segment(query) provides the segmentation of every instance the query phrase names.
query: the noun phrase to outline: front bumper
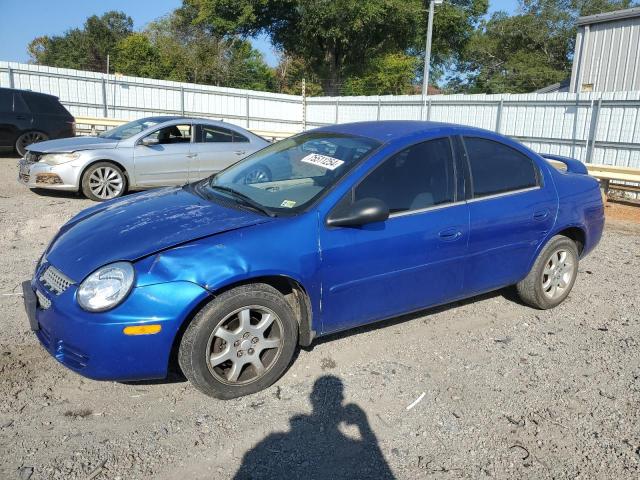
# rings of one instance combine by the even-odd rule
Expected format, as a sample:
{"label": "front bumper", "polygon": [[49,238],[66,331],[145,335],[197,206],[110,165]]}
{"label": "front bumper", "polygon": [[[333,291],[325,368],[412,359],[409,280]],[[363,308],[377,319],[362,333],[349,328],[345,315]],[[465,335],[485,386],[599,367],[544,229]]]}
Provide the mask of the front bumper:
{"label": "front bumper", "polygon": [[[180,327],[196,306],[208,296],[208,292],[198,285],[188,282],[169,282],[134,288],[122,304],[107,312],[93,313],[82,310],[75,301],[76,285],[72,285],[60,295],[52,294],[37,276],[26,287],[39,294],[31,325],[42,345],[56,360],[77,373],[92,379],[124,381],[154,379],[166,377],[173,342]],[[122,331],[127,325],[161,324],[162,328],[159,333],[151,335],[127,336]],[[26,300],[27,296],[34,299],[27,291],[25,295],[25,307],[29,310]]]}
{"label": "front bumper", "polygon": [[[30,162],[22,158],[18,164],[18,181],[29,188],[39,188],[69,191],[77,191],[79,188],[79,177],[81,173],[81,169],[68,163],[53,166],[42,162]],[[59,183],[50,183],[54,175],[59,179]]]}

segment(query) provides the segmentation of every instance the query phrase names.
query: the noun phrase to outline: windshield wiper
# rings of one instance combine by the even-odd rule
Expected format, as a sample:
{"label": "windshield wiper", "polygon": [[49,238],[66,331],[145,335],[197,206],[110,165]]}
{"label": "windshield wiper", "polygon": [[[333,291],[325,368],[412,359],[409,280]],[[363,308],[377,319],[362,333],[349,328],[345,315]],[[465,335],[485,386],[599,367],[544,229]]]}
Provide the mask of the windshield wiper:
{"label": "windshield wiper", "polygon": [[210,188],[220,190],[229,193],[233,196],[242,201],[241,202],[250,207],[261,212],[266,215],[270,217],[276,217],[275,213],[271,211],[259,203],[254,200],[250,197],[236,190],[226,186],[220,185],[211,185],[210,183]]}

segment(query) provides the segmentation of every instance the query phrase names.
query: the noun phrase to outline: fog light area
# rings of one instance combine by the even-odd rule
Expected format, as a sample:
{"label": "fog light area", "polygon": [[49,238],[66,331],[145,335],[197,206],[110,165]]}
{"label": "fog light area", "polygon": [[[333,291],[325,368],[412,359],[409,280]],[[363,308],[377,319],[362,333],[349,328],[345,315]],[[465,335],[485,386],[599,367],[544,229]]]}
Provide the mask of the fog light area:
{"label": "fog light area", "polygon": [[61,179],[57,174],[51,173],[40,173],[42,174],[37,174],[36,179],[36,183],[49,184],[61,184],[63,183]]}

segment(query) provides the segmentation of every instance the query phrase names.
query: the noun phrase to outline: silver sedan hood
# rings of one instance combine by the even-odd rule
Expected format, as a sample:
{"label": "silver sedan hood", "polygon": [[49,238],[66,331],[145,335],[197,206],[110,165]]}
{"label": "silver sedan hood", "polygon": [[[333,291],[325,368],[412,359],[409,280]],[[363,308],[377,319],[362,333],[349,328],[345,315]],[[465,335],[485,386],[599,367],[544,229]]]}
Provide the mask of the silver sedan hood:
{"label": "silver sedan hood", "polygon": [[67,138],[45,141],[29,145],[28,150],[33,152],[44,153],[69,152],[84,150],[114,148],[119,144],[117,140],[95,137],[83,136],[77,137]]}

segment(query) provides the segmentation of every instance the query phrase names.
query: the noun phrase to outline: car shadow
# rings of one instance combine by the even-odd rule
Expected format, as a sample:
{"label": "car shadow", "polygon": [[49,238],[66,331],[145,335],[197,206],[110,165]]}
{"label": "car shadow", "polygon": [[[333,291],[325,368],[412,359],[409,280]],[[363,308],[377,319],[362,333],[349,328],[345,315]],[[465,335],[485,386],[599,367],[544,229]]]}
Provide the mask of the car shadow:
{"label": "car shadow", "polygon": [[44,189],[40,188],[34,188],[30,190],[37,195],[44,197],[67,198],[84,198],[77,192],[57,190]]}
{"label": "car shadow", "polygon": [[297,415],[290,417],[290,431],[271,433],[245,454],[240,467],[233,477],[237,480],[252,479],[306,478],[311,479],[372,479],[385,480],[395,478],[381,451],[377,438],[373,432],[363,409],[354,403],[344,404],[344,385],[340,378],[326,374],[315,381],[310,397],[313,409],[310,414]]}

